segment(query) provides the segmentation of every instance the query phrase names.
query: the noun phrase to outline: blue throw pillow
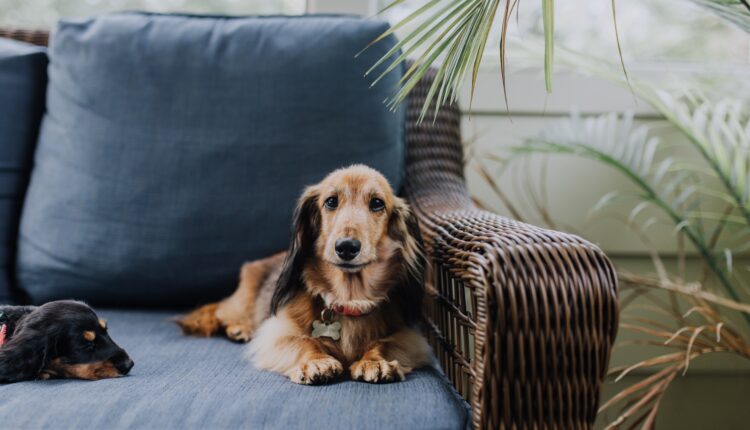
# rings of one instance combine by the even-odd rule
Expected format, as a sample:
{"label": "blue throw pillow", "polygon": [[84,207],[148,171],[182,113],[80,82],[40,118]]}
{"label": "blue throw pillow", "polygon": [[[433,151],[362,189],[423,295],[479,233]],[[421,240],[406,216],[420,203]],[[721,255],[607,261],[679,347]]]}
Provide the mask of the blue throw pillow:
{"label": "blue throw pillow", "polygon": [[365,163],[383,172],[398,189],[404,159],[404,111],[390,112],[382,102],[391,94],[403,71],[397,70],[371,89],[372,76],[364,77],[366,70],[396,43],[392,38],[355,57],[358,52],[388,28],[386,23],[352,17],[327,16],[231,18],[123,13],[88,20],[61,22],[53,33],[50,49],[48,102],[21,225],[17,270],[20,285],[35,302],[64,298],[84,299],[94,303],[166,306],[195,303],[224,296],[235,288],[241,263],[269,255],[287,247],[293,208],[304,186],[321,180],[330,170],[353,163]]}
{"label": "blue throw pillow", "polygon": [[34,149],[44,108],[44,97],[46,85],[47,54],[45,48],[11,40],[0,38],[0,304],[12,301],[13,294],[12,283],[19,218],[31,168]]}

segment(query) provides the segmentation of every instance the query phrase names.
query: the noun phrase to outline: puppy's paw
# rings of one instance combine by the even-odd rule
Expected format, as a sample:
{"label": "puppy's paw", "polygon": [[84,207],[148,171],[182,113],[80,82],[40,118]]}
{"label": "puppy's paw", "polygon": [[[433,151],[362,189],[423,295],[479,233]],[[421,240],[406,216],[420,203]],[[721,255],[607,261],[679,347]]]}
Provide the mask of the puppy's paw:
{"label": "puppy's paw", "polygon": [[252,334],[252,329],[250,325],[246,323],[237,323],[235,324],[228,324],[225,330],[226,336],[232,341],[245,343],[251,340]]}
{"label": "puppy's paw", "polygon": [[221,323],[216,316],[217,303],[205,305],[182,317],[174,320],[181,328],[184,335],[190,335],[206,337],[211,336],[219,331],[221,327]]}
{"label": "puppy's paw", "polygon": [[332,357],[325,357],[307,361],[303,363],[291,374],[290,378],[292,382],[305,385],[320,384],[326,383],[331,381],[343,373],[343,367],[341,363]]}
{"label": "puppy's paw", "polygon": [[405,371],[396,360],[391,361],[381,360],[361,360],[351,364],[350,371],[352,379],[372,383],[384,383],[398,381],[403,381],[405,378]]}

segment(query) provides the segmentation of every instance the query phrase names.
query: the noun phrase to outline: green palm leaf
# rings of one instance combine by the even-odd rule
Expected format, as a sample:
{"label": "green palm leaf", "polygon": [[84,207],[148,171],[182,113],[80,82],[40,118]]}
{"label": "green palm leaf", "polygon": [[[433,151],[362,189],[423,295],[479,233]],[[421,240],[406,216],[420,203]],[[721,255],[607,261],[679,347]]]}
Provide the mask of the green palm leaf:
{"label": "green palm leaf", "polygon": [[[740,100],[727,99],[714,101],[699,91],[670,92],[637,80],[626,81],[621,74],[609,63],[572,51],[561,48],[557,50],[560,63],[607,79],[631,88],[634,94],[644,100],[663,116],[666,120],[685,136],[688,141],[700,154],[708,166],[720,181],[726,195],[730,196],[740,214],[750,227],[750,176],[747,171],[750,164],[750,109]],[[522,45],[533,51],[533,45],[527,43]]]}
{"label": "green palm leaf", "polygon": [[[387,103],[393,109],[405,100],[409,93],[432,65],[438,64],[436,76],[426,98],[420,117],[420,122],[432,104],[439,106],[457,100],[462,86],[470,73],[472,98],[475,90],[478,73],[493,24],[503,0],[429,0],[376,39],[373,44],[411,23],[419,23],[410,31],[369,70],[371,74],[378,66],[389,63],[376,79],[375,84],[385,75],[400,65],[410,56],[416,57],[412,67],[407,71],[394,95]],[[551,91],[553,60],[553,50],[554,0],[542,0],[546,46],[544,59],[546,88]],[[505,89],[505,58],[506,36],[511,15],[520,0],[505,0],[500,29],[502,35],[500,44],[501,78]],[[395,0],[386,9],[404,1]]]}
{"label": "green palm leaf", "polygon": [[750,3],[746,0],[689,0],[711,11],[727,21],[732,23],[741,29],[750,33]]}
{"label": "green palm leaf", "polygon": [[[673,168],[675,161],[671,158],[658,159],[661,142],[650,134],[647,126],[634,127],[632,112],[622,115],[610,114],[586,118],[574,113],[570,118],[556,121],[537,136],[526,140],[523,145],[514,147],[510,150],[515,156],[534,153],[559,154],[573,154],[598,161],[620,172],[639,188],[638,203],[630,213],[629,220],[633,220],[645,209],[650,206],[658,209],[686,236],[700,254],[728,295],[735,300],[740,300],[737,291],[721,262],[728,254],[724,251],[717,253],[707,238],[704,227],[708,223],[719,225],[723,228],[740,227],[745,230],[750,227],[746,224],[741,209],[735,214],[720,214],[702,209],[702,205],[709,199],[715,199],[715,193],[704,193],[699,180],[700,173]],[[709,105],[704,102],[700,104],[710,117],[741,117],[732,102],[721,102]],[[748,142],[750,138],[750,128],[725,127],[724,133],[729,133],[733,130],[744,130],[744,134],[736,136],[738,142]],[[705,121],[700,117],[694,125],[697,130],[705,130],[708,123],[716,125],[716,121]],[[733,154],[730,158],[736,157],[736,147],[710,142]],[[725,195],[721,201],[734,201],[733,196]],[[714,154],[722,151],[713,148],[706,153]],[[732,163],[725,163],[727,168],[733,168]],[[720,134],[720,130],[714,130],[711,134]],[[606,206],[606,202],[597,205],[601,207]],[[721,160],[725,156],[716,156]]]}
{"label": "green palm leaf", "polygon": [[[437,65],[437,73],[423,105],[419,121],[423,119],[432,103],[436,105],[435,114],[444,103],[455,102],[464,83],[470,74],[471,84],[470,96],[472,101],[478,74],[490,32],[496,19],[500,18],[500,74],[506,105],[508,104],[506,86],[506,57],[507,35],[512,13],[522,0],[506,0],[500,12],[503,0],[427,0],[419,7],[373,41],[369,46],[404,28],[409,24],[415,24],[415,28],[408,31],[397,44],[373,65],[368,74],[384,64],[388,64],[375,79],[375,83],[409,58],[417,57],[406,73],[388,104],[392,109],[402,103],[431,66]],[[554,0],[541,0],[541,5],[545,37],[544,64],[545,86],[547,91],[551,93],[554,62]],[[624,75],[628,80],[619,39],[615,9],[615,0],[610,0],[617,47]],[[393,0],[384,11],[404,2],[402,0]]]}
{"label": "green palm leaf", "polygon": [[553,0],[542,0],[543,20],[545,39],[545,56],[544,67],[545,83],[547,92],[551,94],[552,88],[552,77],[554,46],[554,4]]}

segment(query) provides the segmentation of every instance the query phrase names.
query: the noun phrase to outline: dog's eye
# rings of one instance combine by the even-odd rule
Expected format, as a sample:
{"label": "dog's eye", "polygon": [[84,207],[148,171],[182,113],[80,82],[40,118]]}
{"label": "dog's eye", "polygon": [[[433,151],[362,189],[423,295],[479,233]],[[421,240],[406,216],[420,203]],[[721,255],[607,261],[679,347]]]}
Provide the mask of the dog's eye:
{"label": "dog's eye", "polygon": [[332,196],[325,200],[324,204],[327,209],[331,209],[332,210],[337,208],[338,204],[338,199],[336,196]]}
{"label": "dog's eye", "polygon": [[378,198],[374,198],[370,200],[369,207],[371,211],[376,212],[383,211],[381,210],[385,209],[385,205],[384,201]]}

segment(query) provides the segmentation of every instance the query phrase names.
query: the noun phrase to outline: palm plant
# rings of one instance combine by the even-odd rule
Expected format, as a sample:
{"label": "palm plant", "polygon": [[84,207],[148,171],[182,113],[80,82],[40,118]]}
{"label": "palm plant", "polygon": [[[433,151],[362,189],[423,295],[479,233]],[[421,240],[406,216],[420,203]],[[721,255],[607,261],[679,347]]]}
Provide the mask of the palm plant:
{"label": "palm plant", "polygon": [[[730,266],[733,254],[730,247],[718,256],[712,248],[717,240],[711,238],[725,231],[739,229],[740,238],[750,239],[750,148],[750,116],[740,100],[722,100],[716,103],[702,99],[700,95],[687,92],[680,97],[642,85],[632,85],[633,89],[656,108],[679,130],[687,137],[708,165],[708,169],[669,157],[657,164],[654,159],[659,145],[658,138],[649,138],[646,126],[632,129],[632,115],[619,120],[613,114],[600,118],[583,120],[578,116],[547,130],[540,136],[515,149],[516,153],[573,153],[601,161],[620,171],[636,184],[640,191],[640,202],[633,210],[629,218],[633,218],[648,206],[659,208],[689,240],[698,251],[719,283],[733,300],[740,300],[738,289],[722,265]],[[723,212],[705,210],[708,199],[728,206]],[[720,187],[710,187],[712,181],[721,183]],[[745,243],[738,251],[745,251],[749,248]]]}
{"label": "palm plant", "polygon": [[[750,32],[750,4],[747,0],[690,0],[695,3],[713,12],[744,30]],[[743,11],[743,6],[747,10]]]}
{"label": "palm plant", "polygon": [[[401,87],[389,103],[392,108],[404,101],[409,93],[425,74],[428,68],[440,60],[441,64],[427,96],[421,115],[424,116],[430,104],[434,101],[439,105],[456,100],[467,74],[471,70],[473,94],[479,69],[491,29],[503,2],[499,0],[426,0],[423,5],[392,27],[373,42],[374,44],[415,20],[420,24],[403,38],[370,69],[369,74],[382,64],[390,62],[377,78],[376,82],[403,62],[412,54],[419,54],[412,66],[407,69],[400,83]],[[545,78],[547,90],[551,92],[554,43],[554,0],[542,0],[545,34]],[[505,62],[506,36],[513,11],[519,6],[519,0],[505,0],[501,17],[502,40],[500,44],[501,76],[505,83]],[[400,4],[405,0],[394,0],[383,11]]]}
{"label": "palm plant", "polygon": [[[619,373],[618,380],[635,369],[654,368],[655,373],[622,390],[603,405],[601,411],[625,404],[619,415],[608,427],[617,427],[628,421],[634,426],[653,427],[662,398],[673,379],[686,372],[692,360],[707,354],[728,352],[750,360],[750,341],[747,336],[750,325],[750,306],[745,301],[750,293],[750,287],[733,266],[734,256],[750,251],[750,220],[747,216],[750,200],[750,110],[738,100],[724,99],[714,102],[696,92],[683,92],[677,96],[634,81],[633,89],[662,113],[668,121],[688,138],[699,158],[664,155],[665,143],[652,135],[649,126],[634,126],[632,114],[612,114],[588,118],[576,114],[551,126],[512,150],[508,162],[527,154],[572,154],[599,161],[621,173],[635,185],[636,192],[615,192],[604,196],[592,211],[598,212],[615,207],[620,213],[623,203],[628,209],[627,221],[643,238],[654,225],[667,223],[698,252],[707,270],[703,279],[686,280],[668,273],[657,252],[651,251],[657,276],[644,276],[622,271],[618,273],[623,289],[621,304],[623,318],[622,329],[638,333],[640,337],[634,343],[670,348],[676,351],[649,358],[629,366],[611,369],[611,373]],[[637,297],[652,301],[647,305],[639,305],[638,314],[627,313]],[[731,312],[739,313],[747,324],[746,328],[739,326],[731,319]],[[653,289],[668,293],[669,304],[650,294]]]}
{"label": "palm plant", "polygon": [[[375,82],[410,58],[415,62],[405,71],[395,95],[388,102],[392,108],[403,102],[431,65],[437,66],[437,73],[423,106],[421,118],[425,115],[430,104],[434,102],[439,106],[446,102],[455,102],[468,75],[472,76],[470,94],[474,94],[479,68],[495,21],[499,19],[501,36],[498,48],[500,55],[500,74],[505,92],[507,34],[513,13],[520,6],[521,0],[428,0],[424,0],[423,4],[371,43],[374,44],[410,24],[417,24],[406,35],[369,70],[369,74],[385,64]],[[544,32],[544,73],[546,90],[551,93],[554,61],[554,0],[541,0]],[[750,16],[750,5],[747,0],[689,0],[712,11],[742,27],[747,28]],[[619,30],[617,25],[615,0],[610,0],[613,23],[622,72],[627,80],[627,74],[619,41]],[[383,11],[401,4],[406,0],[393,0]],[[507,106],[507,93],[505,99]]]}
{"label": "palm plant", "polygon": [[[675,378],[686,373],[692,360],[709,354],[728,353],[750,360],[750,287],[745,268],[735,268],[736,256],[747,256],[750,246],[750,113],[747,100],[721,97],[696,89],[667,90],[632,79],[628,86],[638,97],[651,105],[689,144],[690,153],[677,153],[667,150],[672,142],[663,142],[653,132],[657,124],[636,126],[632,113],[612,114],[586,118],[577,114],[553,124],[538,135],[513,148],[503,159],[506,164],[529,154],[570,154],[595,160],[618,171],[634,184],[634,192],[619,191],[607,194],[592,209],[593,213],[614,212],[646,242],[651,228],[666,224],[677,233],[678,242],[687,241],[698,254],[705,268],[704,276],[687,280],[684,272],[686,248],[679,246],[680,273],[670,275],[656,250],[651,250],[656,274],[652,276],[638,275],[621,270],[618,274],[622,287],[623,330],[636,333],[637,338],[629,343],[664,347],[674,351],[647,358],[632,365],[612,369],[618,380],[636,369],[653,369],[654,373],[623,389],[602,406],[602,411],[621,407],[610,429],[626,424],[653,429],[662,398]],[[560,49],[559,62],[627,85],[625,78],[612,66],[580,54]]]}

